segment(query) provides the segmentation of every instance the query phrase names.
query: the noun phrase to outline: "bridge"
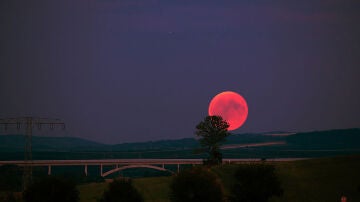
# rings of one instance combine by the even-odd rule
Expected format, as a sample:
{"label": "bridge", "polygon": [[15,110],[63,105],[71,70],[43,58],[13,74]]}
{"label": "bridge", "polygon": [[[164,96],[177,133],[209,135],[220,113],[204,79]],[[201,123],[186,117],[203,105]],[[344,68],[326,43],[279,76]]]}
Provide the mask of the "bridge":
{"label": "bridge", "polygon": [[[87,177],[88,173],[88,166],[100,166],[100,176],[105,177],[111,174],[122,170],[134,168],[147,168],[174,173],[172,170],[166,169],[165,165],[177,165],[177,172],[181,171],[180,170],[180,165],[194,165],[203,164],[203,159],[99,159],[97,160],[38,160],[26,161],[22,160],[18,161],[0,161],[0,166],[7,165],[15,165],[23,167],[31,166],[32,167],[48,167],[48,175],[51,175],[51,168],[54,166],[84,166],[84,173]],[[264,159],[223,159],[223,164],[235,164],[255,162],[260,162]],[[292,161],[303,160],[307,158],[278,158],[274,159],[266,159],[267,162]],[[112,166],[112,170],[104,171],[104,166]]]}

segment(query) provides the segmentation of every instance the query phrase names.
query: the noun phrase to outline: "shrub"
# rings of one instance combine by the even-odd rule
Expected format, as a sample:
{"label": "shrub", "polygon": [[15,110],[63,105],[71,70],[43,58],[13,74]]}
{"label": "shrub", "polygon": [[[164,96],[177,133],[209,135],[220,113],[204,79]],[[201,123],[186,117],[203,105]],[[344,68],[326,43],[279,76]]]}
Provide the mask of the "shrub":
{"label": "shrub", "polygon": [[267,202],[271,196],[282,196],[284,190],[281,188],[281,184],[275,172],[274,166],[263,164],[251,164],[249,165],[241,165],[235,173],[235,178],[236,182],[232,190],[232,194],[231,201],[238,202]]}
{"label": "shrub", "polygon": [[117,179],[115,180],[109,184],[108,189],[103,194],[102,198],[99,202],[119,202],[117,201],[126,202],[140,202],[144,201],[140,193],[136,190],[134,186],[132,185],[131,180],[121,179]]}
{"label": "shrub", "polygon": [[52,177],[45,177],[34,183],[29,186],[24,192],[23,197],[25,202],[49,202],[47,201],[56,202],[75,202],[79,201],[79,193],[76,187],[75,183],[71,182],[71,181],[60,178]]}
{"label": "shrub", "polygon": [[182,171],[182,172],[175,176],[172,182],[171,187],[171,193],[170,195],[171,201],[176,202],[219,202],[223,200],[223,188],[216,175],[209,171],[203,168],[198,167],[191,169]]}
{"label": "shrub", "polygon": [[9,193],[8,192],[3,200],[5,202],[16,202],[16,197],[15,199],[14,193],[10,193],[12,192]]}
{"label": "shrub", "polygon": [[20,191],[22,187],[22,169],[15,165],[2,165],[4,166],[0,166],[0,190],[5,191]]}

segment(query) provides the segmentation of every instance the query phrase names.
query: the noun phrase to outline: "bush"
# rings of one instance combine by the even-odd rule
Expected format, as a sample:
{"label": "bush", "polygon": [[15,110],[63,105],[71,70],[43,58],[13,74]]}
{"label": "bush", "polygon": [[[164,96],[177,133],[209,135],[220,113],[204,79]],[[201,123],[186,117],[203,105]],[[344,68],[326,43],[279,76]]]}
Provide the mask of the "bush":
{"label": "bush", "polygon": [[76,187],[75,183],[71,182],[71,181],[60,178],[52,177],[43,178],[29,186],[24,192],[23,197],[25,202],[50,202],[48,201],[55,202],[75,202],[79,201],[79,193]]}
{"label": "bush", "polygon": [[196,168],[185,170],[180,173],[176,176],[174,178],[171,185],[170,184],[171,192],[170,197],[172,202],[219,202],[223,200],[223,188],[216,175],[203,168],[197,167]]}
{"label": "bush", "polygon": [[4,201],[5,202],[16,202],[17,201],[16,198],[13,193],[8,193]]}
{"label": "bush", "polygon": [[241,165],[235,173],[235,178],[236,182],[232,190],[233,194],[230,201],[239,202],[267,202],[271,196],[282,196],[284,190],[281,188],[281,184],[275,172],[274,166],[263,164],[251,164],[249,165]]}
{"label": "bush", "polygon": [[22,172],[21,168],[15,165],[2,165],[4,166],[0,166],[0,190],[3,191],[20,191],[22,187]]}
{"label": "bush", "polygon": [[117,179],[115,180],[109,184],[108,190],[105,191],[100,202],[128,202],[141,202],[144,200],[143,199],[140,193],[136,190],[134,186],[132,185],[131,180],[121,179]]}
{"label": "bush", "polygon": [[15,202],[17,201],[15,195],[14,197],[14,193],[10,192],[3,193],[3,195],[0,191],[0,201],[3,202]]}

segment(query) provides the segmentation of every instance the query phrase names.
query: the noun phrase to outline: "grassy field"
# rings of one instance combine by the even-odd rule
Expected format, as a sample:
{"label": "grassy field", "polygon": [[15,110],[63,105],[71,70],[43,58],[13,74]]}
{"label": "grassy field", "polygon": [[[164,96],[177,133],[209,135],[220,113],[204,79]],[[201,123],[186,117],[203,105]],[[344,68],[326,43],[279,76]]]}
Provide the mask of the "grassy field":
{"label": "grassy field", "polygon": [[[273,163],[276,167],[276,170],[282,182],[284,190],[284,195],[280,198],[272,198],[270,202],[339,202],[342,194],[348,196],[348,202],[356,202],[360,201],[360,191],[358,190],[360,185],[360,156],[354,156],[352,157],[343,157],[305,160],[305,161]],[[164,202],[169,201],[168,197],[169,193],[169,185],[171,181],[171,177],[156,177],[154,178],[146,178],[134,179],[134,185],[140,192],[148,202]],[[96,202],[106,188],[106,183],[94,183],[79,186],[81,202]],[[213,172],[219,176],[223,183],[227,194],[234,182],[232,175],[239,165],[224,165],[224,166],[213,168]]]}
{"label": "grassy field", "polygon": [[[169,186],[171,181],[171,177],[151,177],[147,178],[134,179],[133,182],[134,186],[138,189],[147,202],[166,202],[170,200],[168,200],[169,190]],[[83,185],[79,185],[78,188],[80,192],[80,202],[95,202],[99,199],[106,188],[108,183],[104,182],[105,183],[92,183]]]}
{"label": "grassy field", "polygon": [[105,182],[101,183],[93,183],[81,185],[78,186],[78,189],[80,193],[80,201],[83,202],[97,202],[98,198],[99,200],[106,187],[107,187],[107,183]]}
{"label": "grassy field", "polygon": [[290,201],[295,202],[336,202],[340,201],[341,194],[348,197],[348,202],[356,202],[360,201],[360,192],[359,188],[360,184],[360,156],[355,157],[332,158],[328,159],[320,159],[278,164],[276,166],[285,191],[283,197],[272,201],[276,202],[286,202]]}

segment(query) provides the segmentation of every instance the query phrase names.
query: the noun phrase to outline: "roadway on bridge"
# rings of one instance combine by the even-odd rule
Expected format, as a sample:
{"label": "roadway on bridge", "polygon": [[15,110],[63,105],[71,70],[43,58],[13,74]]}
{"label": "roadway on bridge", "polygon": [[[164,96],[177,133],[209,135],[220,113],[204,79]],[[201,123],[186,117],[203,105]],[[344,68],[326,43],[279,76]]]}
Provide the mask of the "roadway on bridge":
{"label": "roadway on bridge", "polygon": [[[121,165],[133,165],[140,164],[144,165],[145,164],[150,165],[163,164],[167,165],[182,164],[202,164],[204,159],[92,159],[90,160],[41,160],[23,161],[25,160],[19,161],[0,161],[0,166],[2,165],[11,164],[21,166],[29,165],[34,166],[38,166],[59,165],[57,166],[66,165],[68,166],[71,165],[116,165],[114,164]],[[238,163],[253,162],[262,161],[262,159],[257,159],[223,159],[223,163]],[[276,158],[274,159],[266,159],[267,162],[273,162],[292,161],[305,160],[309,158]]]}

